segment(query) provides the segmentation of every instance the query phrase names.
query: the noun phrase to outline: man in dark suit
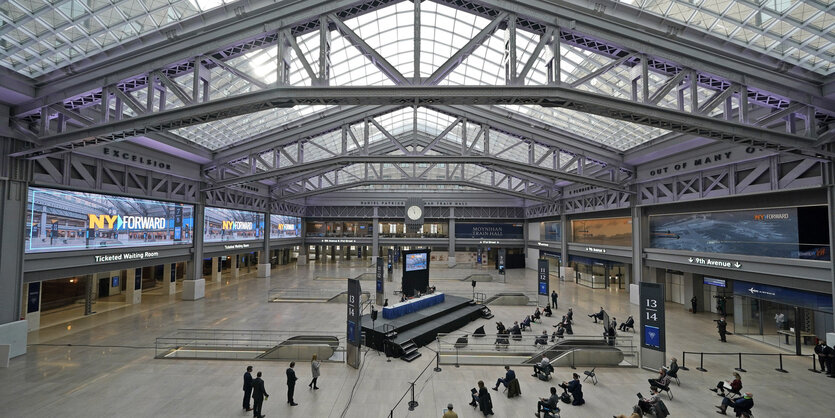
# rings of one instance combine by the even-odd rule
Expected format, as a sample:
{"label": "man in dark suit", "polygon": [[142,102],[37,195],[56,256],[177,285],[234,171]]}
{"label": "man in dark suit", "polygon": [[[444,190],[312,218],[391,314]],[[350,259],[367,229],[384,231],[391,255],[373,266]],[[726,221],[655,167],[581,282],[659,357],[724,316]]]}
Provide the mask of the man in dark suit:
{"label": "man in dark suit", "polygon": [[253,387],[252,385],[253,379],[251,375],[253,368],[252,366],[247,366],[246,371],[243,377],[243,389],[244,393],[243,402],[243,409],[247,411],[251,411],[252,409],[250,406],[250,398],[252,395],[252,391]]}
{"label": "man in dark suit", "polygon": [[268,395],[265,389],[264,382],[261,378],[262,374],[259,370],[256,378],[252,382],[252,397],[254,401],[253,416],[255,418],[263,418],[264,416],[262,413],[262,405],[264,400],[268,398]]}
{"label": "man in dark suit", "polygon": [[558,307],[558,295],[556,291],[554,290],[553,289],[551,295],[552,307],[555,309],[559,308]]}
{"label": "man in dark suit", "polygon": [[291,362],[288,369],[286,370],[288,391],[287,392],[288,403],[292,406],[299,405],[293,401],[295,385],[297,378],[294,370],[295,362]]}
{"label": "man in dark suit", "polygon": [[510,382],[516,378],[514,371],[509,368],[511,366],[505,365],[506,374],[504,379],[500,378],[497,381],[495,387],[492,389],[497,391],[500,384],[503,384],[507,388]]}
{"label": "man in dark suit", "polygon": [[720,320],[715,320],[717,323],[717,329],[720,337],[720,341],[723,342],[727,342],[726,340],[727,328],[727,323],[724,317],[724,316],[719,319]]}

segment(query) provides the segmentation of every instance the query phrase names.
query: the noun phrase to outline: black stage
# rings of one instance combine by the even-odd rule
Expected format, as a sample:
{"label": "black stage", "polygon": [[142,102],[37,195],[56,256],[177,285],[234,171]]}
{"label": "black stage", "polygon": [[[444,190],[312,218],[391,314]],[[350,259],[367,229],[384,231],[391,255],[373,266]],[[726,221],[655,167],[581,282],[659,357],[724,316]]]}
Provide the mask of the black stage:
{"label": "black stage", "polygon": [[[362,328],[367,346],[399,358],[401,352],[391,345],[402,347],[412,341],[418,346],[423,346],[434,341],[438,333],[446,333],[454,331],[472,321],[481,317],[483,305],[477,305],[470,299],[448,295],[444,295],[444,302],[392,320],[383,319],[381,313],[373,324],[373,329],[370,315],[362,315]],[[389,351],[386,351],[387,341],[389,342]]]}

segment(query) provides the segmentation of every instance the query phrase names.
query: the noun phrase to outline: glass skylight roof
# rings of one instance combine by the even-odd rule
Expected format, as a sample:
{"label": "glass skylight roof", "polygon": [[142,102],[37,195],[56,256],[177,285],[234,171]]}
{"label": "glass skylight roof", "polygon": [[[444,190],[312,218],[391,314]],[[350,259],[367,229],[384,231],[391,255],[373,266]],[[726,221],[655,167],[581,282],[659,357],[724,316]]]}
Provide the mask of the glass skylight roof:
{"label": "glass skylight roof", "polygon": [[825,75],[835,73],[835,2],[830,0],[621,0],[621,2],[658,16],[666,18],[782,60]]}
{"label": "glass skylight roof", "polygon": [[26,76],[36,77],[137,38],[145,34],[176,23],[231,1],[227,0],[0,0],[0,64]]}

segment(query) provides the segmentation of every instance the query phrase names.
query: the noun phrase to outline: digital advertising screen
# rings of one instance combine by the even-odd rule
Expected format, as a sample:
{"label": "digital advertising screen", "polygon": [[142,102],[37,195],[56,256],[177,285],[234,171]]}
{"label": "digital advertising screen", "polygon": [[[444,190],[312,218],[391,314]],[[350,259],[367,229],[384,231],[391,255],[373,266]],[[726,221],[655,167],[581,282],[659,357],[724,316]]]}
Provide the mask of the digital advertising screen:
{"label": "digital advertising screen", "polygon": [[427,253],[415,253],[413,254],[407,254],[405,259],[406,267],[406,271],[414,271],[423,270],[427,269]]}
{"label": "digital advertising screen", "polygon": [[572,234],[570,240],[577,243],[619,246],[632,246],[632,221],[630,217],[620,217],[618,218],[586,219],[580,220],[571,220],[571,230]]}
{"label": "digital advertising screen", "polygon": [[711,277],[705,277],[704,276],[703,281],[704,284],[723,288],[726,287],[726,281],[723,279],[709,278]]}
{"label": "digital advertising screen", "polygon": [[132,248],[146,246],[177,245],[188,245],[192,243],[193,205],[82,192],[30,187],[28,193],[25,248],[26,253],[121,248]]}
{"label": "digital advertising screen", "polygon": [[830,260],[830,250],[828,234],[828,223],[825,207],[810,207],[728,211],[724,212],[709,212],[650,216],[650,247],[655,248],[700,252],[751,255],[770,257]]}
{"label": "digital advertising screen", "polygon": [[301,232],[301,218],[297,217],[281,215],[271,214],[270,219],[270,239],[289,238],[299,237]]}
{"label": "digital advertising screen", "polygon": [[262,213],[230,209],[210,207],[206,207],[204,214],[204,242],[221,242],[242,241],[263,239],[264,229],[264,214]]}

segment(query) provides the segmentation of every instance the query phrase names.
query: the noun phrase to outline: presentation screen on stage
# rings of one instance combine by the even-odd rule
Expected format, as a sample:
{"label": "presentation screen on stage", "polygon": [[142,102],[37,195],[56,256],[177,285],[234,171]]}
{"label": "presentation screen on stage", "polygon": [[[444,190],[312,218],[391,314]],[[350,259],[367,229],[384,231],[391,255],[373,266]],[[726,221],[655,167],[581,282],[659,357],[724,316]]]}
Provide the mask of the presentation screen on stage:
{"label": "presentation screen on stage", "polygon": [[133,248],[147,246],[178,245],[188,245],[192,244],[193,209],[192,205],[82,192],[30,187],[28,193],[25,239],[25,252],[29,253],[118,248]]}
{"label": "presentation screen on stage", "polygon": [[423,270],[427,269],[427,253],[417,253],[406,255],[406,271],[416,271]]}
{"label": "presentation screen on stage", "polygon": [[210,207],[206,207],[204,214],[204,242],[219,242],[236,241],[257,240],[263,238],[264,228],[264,214],[256,212]]}

